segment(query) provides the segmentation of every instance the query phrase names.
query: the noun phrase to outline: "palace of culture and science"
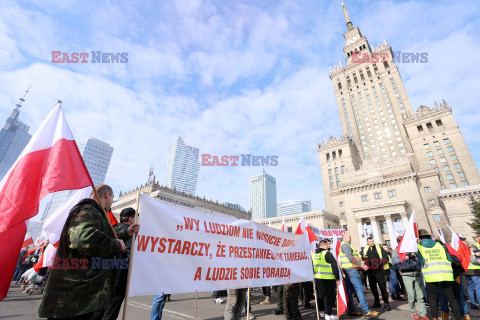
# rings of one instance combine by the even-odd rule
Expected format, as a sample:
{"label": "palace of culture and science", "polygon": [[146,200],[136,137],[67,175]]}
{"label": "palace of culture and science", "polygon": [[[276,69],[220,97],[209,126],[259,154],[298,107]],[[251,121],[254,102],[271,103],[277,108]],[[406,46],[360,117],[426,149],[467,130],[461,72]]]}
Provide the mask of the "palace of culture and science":
{"label": "palace of culture and science", "polygon": [[[365,236],[372,235],[377,243],[396,243],[395,238],[404,228],[413,211],[419,227],[437,234],[437,229],[449,236],[448,225],[472,242],[473,232],[468,224],[473,216],[470,207],[470,198],[480,195],[480,174],[452,114],[452,110],[444,100],[433,107],[421,106],[414,112],[397,67],[392,59],[392,48],[385,43],[373,48],[358,27],[354,27],[343,4],[347,30],[344,36],[346,43],[343,49],[347,62],[346,66],[337,66],[331,70],[330,77],[333,83],[343,134],[338,138],[331,137],[328,141],[317,144],[324,189],[326,211],[336,214],[342,227],[351,231],[353,243],[365,244]],[[377,56],[383,54],[389,57],[386,61],[368,62],[363,56]]]}

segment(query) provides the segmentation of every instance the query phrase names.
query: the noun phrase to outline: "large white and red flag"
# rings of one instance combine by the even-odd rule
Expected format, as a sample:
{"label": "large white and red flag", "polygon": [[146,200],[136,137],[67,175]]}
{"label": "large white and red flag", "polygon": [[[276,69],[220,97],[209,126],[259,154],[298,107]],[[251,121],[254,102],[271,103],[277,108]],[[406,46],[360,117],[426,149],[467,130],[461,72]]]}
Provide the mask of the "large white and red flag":
{"label": "large white and red flag", "polygon": [[453,230],[448,224],[447,226],[450,230],[452,232],[451,243],[451,247],[456,251],[457,251],[461,258],[461,264],[463,268],[465,271],[468,269],[470,262],[471,255],[471,251],[469,249],[465,244]]}
{"label": "large white and red flag", "polygon": [[335,250],[335,254],[334,255],[337,260],[339,271],[340,284],[337,287],[337,316],[339,319],[341,315],[347,310],[348,298],[342,274],[342,271],[340,267],[340,264],[338,264],[340,251],[341,242],[341,238],[336,238],[338,237],[334,236],[333,241]]}
{"label": "large white and red flag", "polygon": [[24,248],[32,244],[33,244],[33,237],[32,237],[30,232],[27,232],[25,235],[23,245],[22,243],[22,248]]}
{"label": "large white and red flag", "polygon": [[3,246],[0,254],[0,301],[6,296],[19,254],[26,232],[26,221],[38,213],[40,200],[47,194],[59,191],[83,188],[93,184],[63,113],[62,106],[58,103],[48,115],[16,161],[9,170],[0,183],[0,243],[9,243]]}
{"label": "large white and red flag", "polygon": [[303,234],[306,232],[308,236],[310,244],[311,244],[311,251],[315,251],[316,247],[316,245],[317,237],[311,228],[306,224],[305,219],[304,217],[301,217],[299,224],[296,229],[295,234]]}
{"label": "large white and red flag", "polygon": [[287,232],[287,230],[288,230],[286,225],[285,218],[282,218],[282,226],[281,230]]}
{"label": "large white and red flag", "polygon": [[417,244],[418,234],[417,225],[415,221],[415,214],[416,213],[412,212],[407,226],[404,234],[398,246],[397,250],[402,261],[405,259],[406,253],[411,252],[417,252],[418,248]]}

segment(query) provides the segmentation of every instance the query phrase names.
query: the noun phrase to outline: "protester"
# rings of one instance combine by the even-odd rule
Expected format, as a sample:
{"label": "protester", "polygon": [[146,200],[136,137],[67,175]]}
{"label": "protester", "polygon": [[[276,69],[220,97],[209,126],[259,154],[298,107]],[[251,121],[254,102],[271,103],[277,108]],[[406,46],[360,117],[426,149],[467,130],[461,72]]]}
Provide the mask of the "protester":
{"label": "protester", "polygon": [[246,288],[242,289],[238,289],[228,290],[227,293],[228,293],[227,300],[225,308],[224,316],[224,320],[240,320],[242,316],[242,309],[244,308],[244,304],[246,300],[246,296],[247,290]]}
{"label": "protester", "polygon": [[470,264],[466,273],[466,276],[468,284],[468,293],[470,304],[470,308],[474,309],[478,309],[480,305],[476,302],[480,300],[480,250],[476,249],[476,247],[472,247],[473,249],[473,254],[471,255],[471,259]]}
{"label": "protester", "polygon": [[283,285],[283,307],[285,315],[285,320],[301,320],[301,314],[298,307],[299,283],[291,283]]}
{"label": "protester", "polygon": [[17,284],[20,279],[20,277],[25,270],[22,273],[22,263],[28,251],[29,245],[21,250],[19,255],[13,277],[12,276],[12,281],[16,281]]}
{"label": "protester", "polygon": [[475,245],[476,249],[480,250],[480,235],[477,235],[475,239]]}
{"label": "protester", "polygon": [[[428,320],[425,302],[424,303],[423,286],[423,281],[420,272],[420,265],[415,252],[406,253],[404,261],[401,261],[397,250],[393,250],[392,257],[393,269],[399,270],[404,282],[407,294],[408,302],[410,311],[414,320]],[[417,302],[418,308],[418,314],[416,309],[415,302]],[[400,236],[396,242],[400,242],[401,238]]]}
{"label": "protester", "polygon": [[391,310],[388,299],[388,295],[386,283],[386,271],[384,270],[389,270],[389,258],[388,254],[379,243],[377,245],[372,237],[367,237],[367,247],[364,248],[363,255],[364,260],[368,267],[367,273],[369,285],[374,298],[374,302],[371,308],[380,308],[380,302],[377,287],[377,283],[382,295],[382,299],[384,303],[384,310],[389,311]]}
{"label": "protester", "polygon": [[278,285],[276,289],[277,295],[277,306],[275,310],[274,309],[273,314],[278,315],[280,315],[284,313],[283,304],[283,285]]}
{"label": "protester", "polygon": [[340,280],[337,261],[333,255],[328,249],[328,245],[325,240],[321,240],[318,245],[318,247],[312,255],[312,261],[314,269],[314,276],[315,286],[317,293],[317,307],[320,312],[321,318],[325,317],[325,320],[335,320],[338,318],[333,313],[333,308],[336,301],[336,288]]}
{"label": "protester", "polygon": [[[454,296],[458,304],[461,316],[465,320],[470,320],[471,318],[469,313],[469,309],[466,302],[465,298],[463,294],[463,287],[461,281],[461,276],[465,271],[462,266],[462,258],[460,254],[451,246],[447,244],[442,243],[439,238],[435,240],[445,246],[452,259],[452,266],[454,281],[453,286],[453,290]],[[448,301],[443,289],[443,285],[439,285],[439,296],[440,308],[442,316],[442,319],[449,319],[449,312]]]}
{"label": "protester", "polygon": [[[114,226],[114,230],[118,238],[123,240],[125,244],[125,251],[120,256],[125,266],[128,266],[131,249],[133,234],[138,234],[139,230],[139,224],[135,224],[135,217],[136,211],[132,208],[129,207],[122,210],[120,214],[120,222]],[[120,311],[126,292],[128,273],[128,268],[123,268],[119,270],[115,285],[114,294],[108,306],[105,310],[103,317],[103,320],[116,320]],[[169,294],[165,296],[165,301],[168,301]]]}
{"label": "protester", "polygon": [[167,295],[166,294],[162,294],[160,295],[155,295],[153,301],[151,313],[150,320],[161,320],[162,318],[163,309],[165,305]]}
{"label": "protester", "polygon": [[[62,231],[55,259],[60,262],[61,268],[52,268],[39,308],[39,317],[54,319],[95,319],[96,312],[108,306],[111,301],[112,292],[115,282],[116,270],[111,268],[90,268],[90,258],[113,259],[117,253],[125,251],[125,245],[122,239],[116,239],[110,223],[102,212],[102,207],[108,212],[113,202],[113,191],[109,185],[98,185],[97,189],[100,201],[96,200],[93,193],[89,199],[83,199],[71,209]],[[87,268],[82,269],[78,265],[78,261],[88,261]],[[75,260],[77,264],[76,269],[74,264]]]}
{"label": "protester", "polygon": [[264,300],[260,302],[260,304],[265,305],[269,305],[270,303],[271,289],[268,285],[267,287],[262,287],[263,294],[265,298],[264,299]]}
{"label": "protester", "polygon": [[[246,318],[248,313],[248,317],[247,320],[252,320],[257,318],[252,314],[251,309],[252,309],[251,302],[249,305],[248,300],[249,290],[247,289],[246,293],[246,297],[244,305],[244,315]],[[251,294],[250,292],[250,296],[251,298]],[[248,312],[247,314],[247,310],[248,308]]]}
{"label": "protester", "polygon": [[312,281],[308,281],[300,283],[300,289],[301,299],[303,303],[304,308],[309,309],[315,308],[310,304],[310,300],[314,299],[314,294],[313,285]]}
{"label": "protester", "polygon": [[[364,287],[360,278],[360,275],[357,269],[361,268],[368,271],[368,266],[364,263],[362,261],[361,257],[351,245],[351,235],[347,232],[345,232],[342,237],[342,241],[339,256],[342,268],[344,270],[345,276],[354,288],[363,310],[365,316],[377,316],[378,312],[370,310],[365,297]],[[353,302],[352,290],[347,290],[348,298],[348,305],[349,315],[355,316],[359,314],[355,310]]]}
{"label": "protester", "polygon": [[419,251],[418,256],[418,260],[422,267],[422,273],[427,284],[427,288],[429,296],[430,308],[430,314],[434,319],[438,317],[438,294],[440,283],[447,298],[453,313],[456,320],[462,319],[457,301],[454,296],[453,287],[454,279],[452,265],[452,259],[446,248],[441,244],[434,241],[430,235],[424,228],[419,231],[420,242],[418,246]]}

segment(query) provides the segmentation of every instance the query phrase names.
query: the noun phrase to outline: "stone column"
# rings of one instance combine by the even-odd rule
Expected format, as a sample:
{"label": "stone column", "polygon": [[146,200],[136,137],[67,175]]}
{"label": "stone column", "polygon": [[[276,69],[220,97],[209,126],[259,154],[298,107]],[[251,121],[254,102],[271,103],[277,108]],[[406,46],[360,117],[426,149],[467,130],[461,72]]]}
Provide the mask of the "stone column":
{"label": "stone column", "polygon": [[373,234],[374,240],[376,244],[380,244],[382,243],[379,231],[379,228],[377,222],[376,217],[371,217],[370,219],[372,227]]}
{"label": "stone column", "polygon": [[390,238],[391,248],[394,249],[396,248],[398,244],[396,240],[396,232],[394,231],[394,227],[391,219],[391,215],[389,214],[390,215],[385,215],[388,231]]}
{"label": "stone column", "polygon": [[361,219],[356,219],[358,228],[360,243],[362,247],[366,241],[363,236],[364,234],[363,226],[362,221]]}

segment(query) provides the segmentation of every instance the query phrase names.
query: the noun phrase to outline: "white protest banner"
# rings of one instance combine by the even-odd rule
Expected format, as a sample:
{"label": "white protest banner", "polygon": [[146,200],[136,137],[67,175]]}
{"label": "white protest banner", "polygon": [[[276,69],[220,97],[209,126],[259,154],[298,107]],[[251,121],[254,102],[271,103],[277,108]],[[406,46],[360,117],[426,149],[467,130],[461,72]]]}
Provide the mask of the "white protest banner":
{"label": "white protest banner", "polygon": [[343,229],[320,229],[310,225],[309,226],[315,234],[320,240],[325,239],[329,239],[333,241],[334,237],[340,238],[346,231]]}
{"label": "white protest banner", "polygon": [[164,292],[177,293],[269,286],[314,280],[310,251],[310,245],[307,234],[298,235],[273,229],[256,223],[224,215],[209,213],[140,195],[139,222],[141,226],[134,247],[129,293],[128,297],[157,294]]}

